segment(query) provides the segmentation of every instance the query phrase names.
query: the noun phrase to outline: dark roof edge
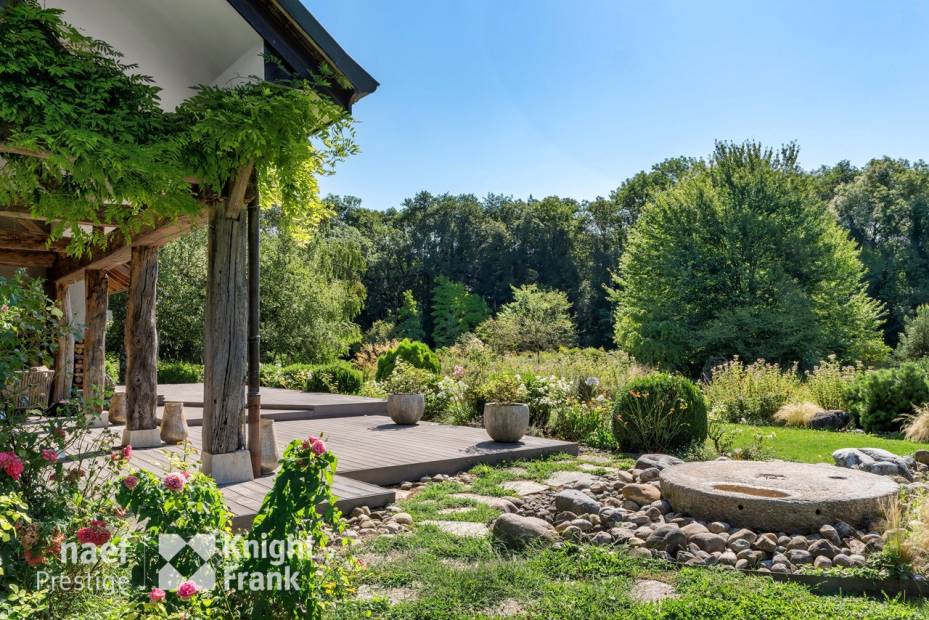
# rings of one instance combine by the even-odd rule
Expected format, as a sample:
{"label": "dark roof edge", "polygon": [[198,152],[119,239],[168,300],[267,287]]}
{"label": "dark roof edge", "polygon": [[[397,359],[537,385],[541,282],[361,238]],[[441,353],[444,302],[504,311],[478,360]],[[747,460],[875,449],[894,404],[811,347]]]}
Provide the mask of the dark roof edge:
{"label": "dark roof edge", "polygon": [[299,0],[273,0],[292,19],[301,30],[307,34],[310,41],[330,62],[335,70],[342,74],[354,87],[352,103],[356,102],[365,96],[374,92],[380,84],[369,74],[348,54]]}

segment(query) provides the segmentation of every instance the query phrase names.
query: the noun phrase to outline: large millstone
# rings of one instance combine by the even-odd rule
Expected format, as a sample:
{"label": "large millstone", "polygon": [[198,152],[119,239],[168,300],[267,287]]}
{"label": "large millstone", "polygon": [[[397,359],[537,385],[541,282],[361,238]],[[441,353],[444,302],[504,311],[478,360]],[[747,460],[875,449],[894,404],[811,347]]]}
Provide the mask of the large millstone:
{"label": "large millstone", "polygon": [[666,468],[660,473],[660,483],[663,496],[677,512],[708,520],[725,521],[737,526],[787,532],[817,531],[822,525],[840,520],[860,526],[880,518],[882,506],[894,497],[899,486],[887,477],[823,464],[804,464],[776,461],[764,462],[742,461],[710,461],[687,463]]}

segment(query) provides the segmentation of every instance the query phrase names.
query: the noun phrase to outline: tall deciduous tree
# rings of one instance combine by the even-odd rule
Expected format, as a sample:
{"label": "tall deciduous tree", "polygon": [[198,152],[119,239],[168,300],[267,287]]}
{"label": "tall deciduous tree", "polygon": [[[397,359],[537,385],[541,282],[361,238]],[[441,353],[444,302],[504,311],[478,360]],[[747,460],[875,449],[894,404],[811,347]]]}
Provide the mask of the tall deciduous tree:
{"label": "tall deciduous tree", "polygon": [[874,360],[888,352],[879,335],[881,305],[866,295],[863,284],[864,270],[855,246],[818,199],[811,178],[797,166],[797,147],[791,144],[775,152],[752,142],[738,145],[718,144],[708,168],[682,180],[678,185],[649,199],[631,233],[620,263],[613,299],[617,305],[615,335],[617,344],[641,360],[674,369],[697,371],[708,361],[737,354],[746,359],[762,358],[780,362],[798,361],[808,366],[832,352],[847,360]]}
{"label": "tall deciduous tree", "polygon": [[533,284],[513,288],[513,301],[503,306],[495,318],[489,319],[477,327],[477,334],[495,349],[501,351],[528,351],[537,352],[574,344],[576,337],[575,327],[570,315],[570,303],[565,293],[561,291],[546,291]]}
{"label": "tall deciduous tree", "polygon": [[929,303],[929,166],[923,162],[910,163],[905,160],[885,158],[870,161],[852,181],[837,187],[831,206],[841,224],[861,247],[863,261],[867,269],[868,292],[888,308],[888,318],[885,328],[887,342],[895,343],[906,318],[918,305]]}

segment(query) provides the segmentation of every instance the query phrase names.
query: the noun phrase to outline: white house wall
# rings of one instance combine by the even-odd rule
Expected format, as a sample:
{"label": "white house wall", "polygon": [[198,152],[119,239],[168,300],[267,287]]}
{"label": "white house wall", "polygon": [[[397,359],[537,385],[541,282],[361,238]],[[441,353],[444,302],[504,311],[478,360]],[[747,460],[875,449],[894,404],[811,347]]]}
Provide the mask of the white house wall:
{"label": "white house wall", "polygon": [[108,43],[122,54],[125,62],[138,65],[137,72],[151,76],[162,90],[161,97],[163,110],[170,111],[193,94],[192,87],[203,84],[224,86],[233,85],[238,77],[264,76],[262,53],[265,43],[226,0],[47,0],[45,6],[64,9],[64,19],[85,34]]}

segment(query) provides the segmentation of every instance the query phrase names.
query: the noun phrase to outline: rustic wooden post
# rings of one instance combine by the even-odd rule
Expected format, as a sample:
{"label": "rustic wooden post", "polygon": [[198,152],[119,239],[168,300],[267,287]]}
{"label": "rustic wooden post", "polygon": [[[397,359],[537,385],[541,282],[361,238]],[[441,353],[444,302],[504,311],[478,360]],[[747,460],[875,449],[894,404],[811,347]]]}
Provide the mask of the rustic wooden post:
{"label": "rustic wooden post", "polygon": [[158,339],[156,325],[156,307],[158,268],[158,247],[132,246],[131,250],[130,277],[125,322],[126,374],[126,426],[123,433],[123,444],[138,447],[155,447],[161,445],[160,435],[156,422],[157,394],[157,367]]}
{"label": "rustic wooden post", "polygon": [[74,366],[74,351],[75,339],[71,324],[72,312],[69,285],[56,284],[55,289],[55,296],[57,305],[62,312],[61,325],[64,333],[59,336],[54,370],[53,403],[69,399],[71,395]]}
{"label": "rustic wooden post", "polygon": [[210,204],[209,221],[207,289],[205,316],[204,349],[204,395],[202,460],[204,472],[214,477],[219,484],[253,479],[250,457],[245,445],[244,429],[247,332],[246,244],[247,219],[244,207],[246,190],[253,169],[250,165],[243,168],[230,186],[227,200]]}
{"label": "rustic wooden post", "polygon": [[93,403],[95,409],[101,415],[91,424],[95,426],[106,426],[106,419],[102,413],[102,402],[105,384],[105,336],[108,302],[108,278],[105,272],[97,270],[86,270],[85,275],[85,325],[83,346],[84,350],[84,399]]}
{"label": "rustic wooden post", "polygon": [[260,384],[260,275],[259,220],[259,202],[257,192],[257,184],[253,175],[251,186],[252,195],[247,208],[248,216],[248,393],[247,401],[248,447],[250,452],[253,476],[259,477],[265,469],[262,465],[262,435],[264,431],[261,421],[260,410],[261,405]]}

